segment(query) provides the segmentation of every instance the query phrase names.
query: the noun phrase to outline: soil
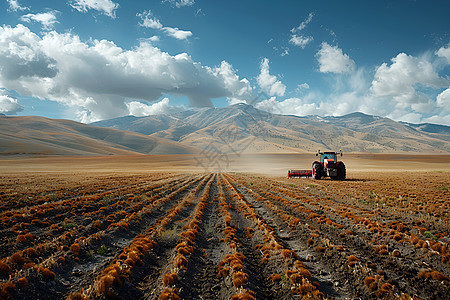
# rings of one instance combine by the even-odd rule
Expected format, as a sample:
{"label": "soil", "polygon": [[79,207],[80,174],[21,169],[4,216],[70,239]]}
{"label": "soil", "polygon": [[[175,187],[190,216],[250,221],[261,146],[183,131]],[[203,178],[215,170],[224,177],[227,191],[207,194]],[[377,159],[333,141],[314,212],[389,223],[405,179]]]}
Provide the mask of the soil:
{"label": "soil", "polygon": [[449,248],[450,208],[449,193],[450,173],[446,171],[371,172],[351,171],[346,181],[298,179],[239,172],[220,173],[190,172],[92,172],[50,172],[11,172],[0,175],[0,299],[159,299],[292,299],[306,298],[317,299],[447,299],[450,288],[450,252]]}

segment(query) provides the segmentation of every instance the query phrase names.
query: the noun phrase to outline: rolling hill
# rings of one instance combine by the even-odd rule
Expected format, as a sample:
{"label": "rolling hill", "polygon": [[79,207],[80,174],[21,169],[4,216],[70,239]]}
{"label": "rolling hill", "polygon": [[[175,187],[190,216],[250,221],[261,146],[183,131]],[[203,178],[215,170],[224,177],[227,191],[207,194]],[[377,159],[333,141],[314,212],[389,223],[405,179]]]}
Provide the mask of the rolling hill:
{"label": "rolling hill", "polygon": [[103,128],[84,124],[67,120],[58,120],[32,116],[20,117],[14,117],[0,116],[0,154],[64,155],[114,155],[137,154],[186,154],[199,152],[199,150],[189,146],[178,143],[178,142],[133,132],[128,132],[110,128]]}
{"label": "rolling hill", "polygon": [[318,149],[341,149],[346,152],[397,153],[450,153],[450,127],[442,125],[426,124],[412,124],[397,122],[387,118],[368,115],[361,113],[352,113],[344,116],[334,117],[307,116],[303,117],[272,114],[244,104],[237,104],[223,108],[208,108],[197,110],[190,110],[168,115],[157,115],[142,117],[124,117],[97,122],[90,125],[102,127],[109,127],[122,130],[132,131],[154,137],[168,139],[178,142],[184,145],[209,150],[229,153],[262,152],[314,152]]}

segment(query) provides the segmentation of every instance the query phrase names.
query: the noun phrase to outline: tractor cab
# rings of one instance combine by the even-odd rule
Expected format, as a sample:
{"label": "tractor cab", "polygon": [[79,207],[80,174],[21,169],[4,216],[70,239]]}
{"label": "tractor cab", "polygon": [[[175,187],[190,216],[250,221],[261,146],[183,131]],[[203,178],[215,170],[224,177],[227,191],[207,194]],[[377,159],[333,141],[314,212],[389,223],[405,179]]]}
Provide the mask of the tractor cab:
{"label": "tractor cab", "polygon": [[[328,161],[332,161],[337,162],[337,152],[320,152],[320,149],[316,154],[316,156],[319,156],[320,154],[320,162],[323,163],[327,160]],[[342,156],[342,150],[338,153],[340,153],[340,156]]]}
{"label": "tractor cab", "polygon": [[336,152],[323,152],[325,153],[320,153],[320,162],[322,163],[331,162],[337,162],[337,156]]}

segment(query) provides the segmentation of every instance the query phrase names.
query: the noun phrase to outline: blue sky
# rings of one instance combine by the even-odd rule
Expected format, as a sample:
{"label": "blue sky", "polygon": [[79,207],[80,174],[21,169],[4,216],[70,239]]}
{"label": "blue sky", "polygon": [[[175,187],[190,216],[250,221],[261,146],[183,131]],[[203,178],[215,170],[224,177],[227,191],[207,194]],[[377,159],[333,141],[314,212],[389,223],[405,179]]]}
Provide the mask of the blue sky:
{"label": "blue sky", "polygon": [[148,1],[80,0],[47,1],[0,0],[0,113],[15,115],[37,115],[88,122],[132,114],[139,116],[162,113],[195,107],[210,106],[222,107],[234,103],[245,102],[272,112],[296,115],[341,115],[357,111],[415,123],[426,122],[450,125],[450,1],[225,1],[184,0]]}

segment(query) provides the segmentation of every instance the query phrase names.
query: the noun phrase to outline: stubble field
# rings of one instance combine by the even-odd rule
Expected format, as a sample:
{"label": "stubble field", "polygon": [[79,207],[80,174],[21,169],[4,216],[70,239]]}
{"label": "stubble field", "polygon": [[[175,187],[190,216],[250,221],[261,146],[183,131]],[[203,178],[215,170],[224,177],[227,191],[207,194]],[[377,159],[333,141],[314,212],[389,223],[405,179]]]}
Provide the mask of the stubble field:
{"label": "stubble field", "polygon": [[[152,172],[131,168],[119,173],[110,158],[105,158],[101,167],[93,168],[91,163],[80,168],[80,161],[69,170],[55,160],[44,170],[36,163],[19,164],[2,160],[3,172],[0,176],[0,299],[99,299],[103,298],[134,299],[340,299],[350,298],[373,299],[447,299],[450,288],[450,256],[448,231],[450,227],[450,174],[447,169],[418,171],[416,162],[409,170],[371,171],[349,169],[349,178],[345,182],[326,180],[297,179],[242,172],[202,172],[181,162],[179,168],[162,172],[159,163]],[[431,165],[426,159],[422,164]]]}

